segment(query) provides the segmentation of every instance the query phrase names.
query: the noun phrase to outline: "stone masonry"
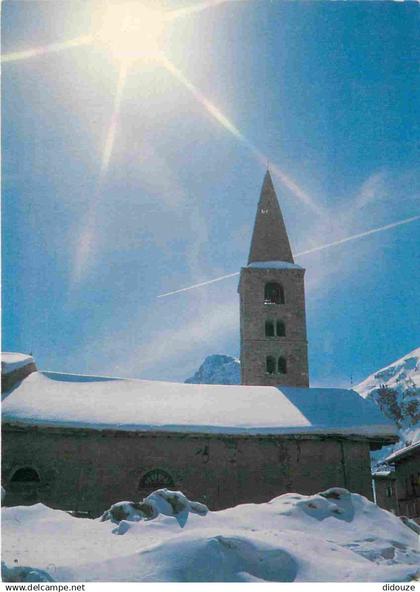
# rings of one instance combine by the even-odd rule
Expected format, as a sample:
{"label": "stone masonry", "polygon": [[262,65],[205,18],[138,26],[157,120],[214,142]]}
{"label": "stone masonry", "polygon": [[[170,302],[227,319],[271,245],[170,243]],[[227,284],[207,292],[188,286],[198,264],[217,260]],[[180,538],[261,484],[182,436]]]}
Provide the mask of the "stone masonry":
{"label": "stone masonry", "polygon": [[[327,436],[233,436],[217,434],[151,433],[30,426],[17,426],[3,425],[3,449],[2,482],[6,490],[5,505],[30,505],[41,501],[50,507],[98,516],[113,503],[122,500],[139,500],[160,486],[183,491],[190,498],[204,502],[213,510],[251,502],[256,503],[265,502],[283,493],[294,491],[303,494],[312,494],[334,486],[344,487],[372,499],[369,453],[370,443],[368,439]],[[144,486],[144,477],[151,474],[169,474],[172,484],[154,482],[151,486]],[[35,480],[15,480],[14,475],[24,467],[31,467],[39,477]]]}
{"label": "stone masonry", "polygon": [[[285,225],[269,172],[267,171],[264,181],[258,206],[248,262],[248,266],[241,269],[239,286],[240,302],[241,368],[241,382],[246,385],[289,386],[307,387],[309,383],[306,328],[304,282],[304,269],[294,263]],[[283,296],[276,302],[266,298],[265,292],[268,284],[279,286]],[[284,335],[267,334],[267,322],[272,322],[275,328],[278,320],[284,324]],[[278,359],[283,357],[285,366],[279,372]],[[269,365],[269,357],[275,362],[274,371]]]}

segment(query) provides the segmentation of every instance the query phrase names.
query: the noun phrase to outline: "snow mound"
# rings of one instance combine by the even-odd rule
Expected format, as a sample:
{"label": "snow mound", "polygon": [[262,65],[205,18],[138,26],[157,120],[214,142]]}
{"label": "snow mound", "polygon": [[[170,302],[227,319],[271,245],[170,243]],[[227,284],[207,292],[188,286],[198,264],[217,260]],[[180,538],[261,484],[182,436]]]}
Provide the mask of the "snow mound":
{"label": "snow mound", "polygon": [[351,498],[351,494],[347,490],[340,488],[331,488],[323,492],[316,496],[312,496],[310,500],[303,500],[296,503],[296,507],[301,507],[304,512],[318,520],[324,520],[327,518],[332,517],[350,522],[354,519],[354,509]]}
{"label": "snow mound", "polygon": [[2,509],[3,537],[3,556],[6,571],[27,565],[35,578],[40,571],[56,581],[214,582],[267,582],[362,581],[387,582],[410,581],[417,576],[420,559],[419,536],[398,518],[359,495],[340,488],[333,488],[314,495],[286,494],[262,504],[247,504],[216,512],[209,512],[204,518],[192,513],[182,531],[171,515],[159,514],[156,519],[136,521],[121,520],[118,526],[126,535],[114,537],[115,525],[106,521],[73,518],[64,512],[49,509],[42,505]]}
{"label": "snow mound", "polygon": [[55,580],[45,571],[26,566],[17,566],[9,568],[3,561],[1,567],[1,571],[2,581],[7,582],[52,582]]}
{"label": "snow mound", "polygon": [[196,373],[191,377],[186,379],[184,383],[201,384],[223,384],[227,385],[234,384],[240,384],[240,361],[232,356],[217,354],[207,356]]}
{"label": "snow mound", "polygon": [[[237,582],[294,581],[297,571],[297,563],[288,552],[269,544],[257,537],[237,537],[233,532],[225,535],[187,535],[182,540],[174,539],[154,546],[139,554],[135,553],[125,557],[113,558],[98,565],[90,564],[82,567],[78,573],[81,582],[94,570],[101,573],[100,581],[124,581],[127,573],[131,574],[131,581],[144,582]],[[72,570],[63,570],[60,574],[68,581],[76,581],[76,573]]]}
{"label": "snow mound", "polygon": [[35,362],[32,356],[20,353],[10,352],[2,352],[1,357],[1,371],[3,375],[8,374],[11,372],[30,364]]}
{"label": "snow mound", "polygon": [[[199,502],[190,501],[181,491],[172,491],[165,488],[157,490],[152,493],[140,502],[125,501],[114,504],[101,516],[101,521],[110,520],[115,523],[127,522],[137,522],[141,520],[152,520],[156,518],[161,514],[168,516],[173,516],[182,528],[185,526],[190,512],[204,517],[208,512],[208,507]],[[112,531],[117,534],[125,534],[129,528],[129,525],[125,524]]]}

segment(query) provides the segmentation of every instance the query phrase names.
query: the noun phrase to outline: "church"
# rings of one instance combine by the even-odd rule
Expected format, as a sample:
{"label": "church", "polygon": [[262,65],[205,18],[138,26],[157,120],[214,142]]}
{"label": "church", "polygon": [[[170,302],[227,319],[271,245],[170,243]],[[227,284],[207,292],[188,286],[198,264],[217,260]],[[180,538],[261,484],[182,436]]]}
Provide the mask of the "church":
{"label": "church", "polygon": [[304,282],[305,270],[294,262],[287,231],[271,177],[267,170],[260,195],[247,265],[241,269],[239,287],[240,313],[241,385],[213,385],[176,383],[40,372],[32,358],[21,354],[4,354],[2,359],[3,441],[2,483],[6,491],[5,505],[41,503],[94,518],[118,500],[138,500],[159,487],[181,490],[191,499],[202,501],[214,510],[249,502],[265,502],[285,492],[311,494],[335,486],[346,488],[372,499],[370,451],[397,442],[396,426],[381,413],[377,406],[350,390],[331,388],[309,388]]}

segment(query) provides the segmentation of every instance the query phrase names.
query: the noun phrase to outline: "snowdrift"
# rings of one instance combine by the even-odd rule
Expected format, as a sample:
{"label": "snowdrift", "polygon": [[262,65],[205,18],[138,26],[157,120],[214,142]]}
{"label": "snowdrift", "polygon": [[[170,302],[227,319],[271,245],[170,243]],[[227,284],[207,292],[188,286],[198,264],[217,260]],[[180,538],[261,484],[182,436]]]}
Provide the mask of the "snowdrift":
{"label": "snowdrift", "polygon": [[205,515],[191,514],[182,529],[173,515],[159,515],[150,520],[121,520],[117,529],[111,520],[104,521],[74,518],[65,512],[51,509],[39,504],[28,507],[3,508],[2,512],[3,528],[3,579],[11,581],[46,581],[50,578],[57,581],[213,582],[322,581],[409,581],[416,577],[420,561],[419,536],[397,517],[381,509],[363,497],[338,488],[310,496],[289,493],[262,504],[248,504]]}

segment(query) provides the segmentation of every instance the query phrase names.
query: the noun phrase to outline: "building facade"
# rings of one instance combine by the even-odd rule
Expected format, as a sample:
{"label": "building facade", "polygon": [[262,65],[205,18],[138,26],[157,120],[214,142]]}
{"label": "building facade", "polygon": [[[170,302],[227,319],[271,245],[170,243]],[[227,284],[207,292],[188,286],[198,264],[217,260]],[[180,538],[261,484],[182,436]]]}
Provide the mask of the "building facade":
{"label": "building facade", "polygon": [[153,491],[162,487],[181,491],[190,498],[205,503],[212,511],[245,503],[257,503],[266,502],[284,493],[313,494],[333,486],[343,487],[372,499],[371,479],[369,467],[369,451],[371,443],[364,438],[294,436],[199,434],[80,429],[61,427],[3,425],[3,451],[2,482],[6,492],[5,505],[30,505],[40,502],[51,507],[97,517],[113,503],[122,500],[140,500]]}
{"label": "building facade", "polygon": [[238,292],[240,296],[241,382],[245,385],[279,385],[307,387],[309,383],[304,286],[304,269],[295,264],[282,214],[269,171],[267,171],[264,179],[257,210],[247,266],[241,269]]}
{"label": "building facade", "polygon": [[386,463],[395,467],[396,489],[397,507],[398,505],[397,513],[401,516],[406,516],[415,520],[420,524],[420,441],[396,451],[386,459]]}
{"label": "building facade", "polygon": [[398,514],[398,507],[396,491],[396,477],[394,472],[388,471],[378,471],[372,474],[375,503],[382,508],[387,510],[395,514]]}

